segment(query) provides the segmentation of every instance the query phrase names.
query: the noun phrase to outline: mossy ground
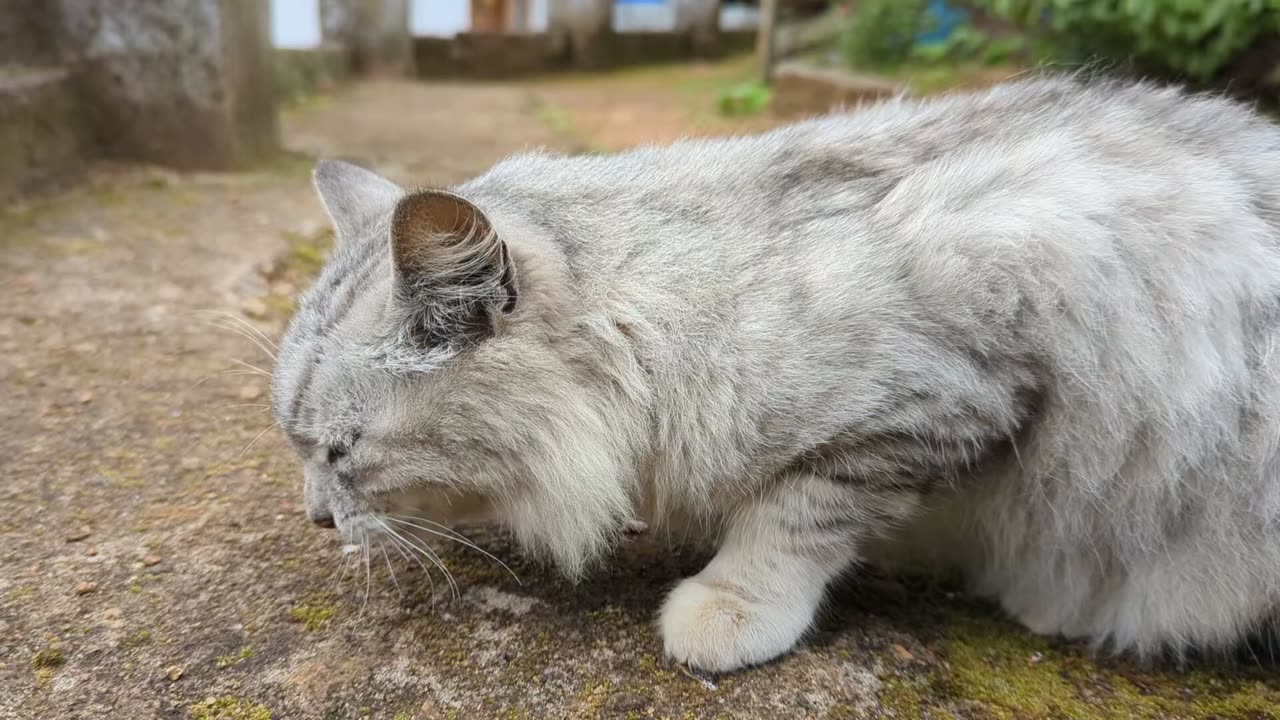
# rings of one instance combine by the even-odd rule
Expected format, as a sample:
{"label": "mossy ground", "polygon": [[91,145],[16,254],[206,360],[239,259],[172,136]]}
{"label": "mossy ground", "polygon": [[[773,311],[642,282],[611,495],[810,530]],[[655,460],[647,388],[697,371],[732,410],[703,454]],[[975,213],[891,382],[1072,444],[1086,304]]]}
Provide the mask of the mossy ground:
{"label": "mossy ground", "polygon": [[[701,677],[666,663],[652,617],[666,590],[706,559],[638,540],[621,549],[613,566],[574,586],[519,554],[502,534],[469,529],[479,544],[511,565],[522,585],[481,556],[453,546],[440,551],[462,590],[456,600],[438,575],[433,588],[420,567],[378,554],[339,584],[343,559],[335,539],[306,523],[299,498],[299,468],[265,412],[267,383],[247,364],[264,368],[271,360],[251,341],[219,326],[245,321],[274,338],[333,240],[296,154],[241,175],[186,175],[126,168],[105,168],[83,189],[0,212],[0,422],[5,481],[0,488],[0,716],[181,718],[216,720],[279,718],[793,718],[1276,718],[1276,673],[1247,665],[1146,668],[1031,635],[942,582],[864,574],[837,595],[813,634],[796,653],[760,668],[724,677]],[[645,69],[628,74],[522,85],[432,86],[393,82],[364,83],[286,114],[286,134],[295,151],[366,160],[408,184],[455,182],[528,145],[568,145],[532,108],[585,96],[652,103],[669,130],[709,131],[690,118],[699,96],[713,109],[716,91],[743,70],[732,62],[724,66]],[[580,105],[561,104],[584,142],[608,149],[641,140],[635,121],[622,134],[580,119]]]}
{"label": "mossy ground", "polygon": [[190,711],[190,720],[271,720],[272,714],[266,707],[240,698],[225,696],[227,697],[211,698],[191,706]]}

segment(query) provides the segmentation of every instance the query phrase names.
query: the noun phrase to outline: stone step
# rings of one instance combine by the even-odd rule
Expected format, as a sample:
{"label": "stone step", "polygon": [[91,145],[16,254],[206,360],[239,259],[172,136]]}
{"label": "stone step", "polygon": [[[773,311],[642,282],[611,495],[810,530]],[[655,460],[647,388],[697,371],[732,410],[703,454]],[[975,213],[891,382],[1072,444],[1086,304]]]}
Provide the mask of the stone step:
{"label": "stone step", "polygon": [[0,67],[0,204],[22,195],[49,191],[70,185],[80,179],[85,169],[82,139],[71,80],[66,69],[53,67],[30,67],[10,65]]}

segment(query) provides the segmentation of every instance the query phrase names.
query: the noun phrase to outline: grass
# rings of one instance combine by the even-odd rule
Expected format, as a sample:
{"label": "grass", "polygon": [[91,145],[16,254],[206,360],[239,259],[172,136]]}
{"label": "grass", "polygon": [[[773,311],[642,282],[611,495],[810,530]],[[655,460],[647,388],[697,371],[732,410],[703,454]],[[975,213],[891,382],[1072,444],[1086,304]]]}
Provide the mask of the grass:
{"label": "grass", "polygon": [[31,661],[33,668],[37,670],[44,670],[56,668],[64,664],[66,660],[64,651],[59,646],[51,646],[42,649],[35,653]]}
{"label": "grass", "polygon": [[200,703],[190,706],[189,713],[191,720],[271,720],[272,716],[270,711],[266,707],[248,700],[231,696],[225,696],[214,698],[209,698]]}
{"label": "grass", "polygon": [[303,624],[306,630],[313,632],[323,629],[337,613],[337,606],[313,596],[294,605],[289,612],[289,616],[293,621]]}

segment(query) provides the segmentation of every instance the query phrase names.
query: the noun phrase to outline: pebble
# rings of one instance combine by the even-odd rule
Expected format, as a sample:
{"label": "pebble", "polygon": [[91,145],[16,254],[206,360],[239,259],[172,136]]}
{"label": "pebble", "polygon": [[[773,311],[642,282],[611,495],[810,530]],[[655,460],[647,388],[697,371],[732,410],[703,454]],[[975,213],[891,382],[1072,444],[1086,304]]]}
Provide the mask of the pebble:
{"label": "pebble", "polygon": [[92,557],[97,556],[99,551],[97,546],[92,545],[86,548],[86,555]]}
{"label": "pebble", "polygon": [[240,399],[245,400],[255,400],[262,396],[262,389],[256,385],[245,385],[238,390],[237,394]]}
{"label": "pebble", "polygon": [[86,595],[95,592],[98,588],[97,583],[88,581],[78,584],[75,588],[75,593],[78,595]]}
{"label": "pebble", "polygon": [[121,618],[124,612],[118,607],[113,607],[103,610],[102,617],[107,620],[115,620]]}
{"label": "pebble", "polygon": [[82,526],[66,536],[66,542],[78,542],[87,539],[91,534],[91,528],[88,526]]}
{"label": "pebble", "polygon": [[142,560],[143,565],[149,567],[157,565],[162,561],[161,557],[155,554],[147,554]]}
{"label": "pebble", "polygon": [[890,648],[896,660],[900,662],[909,662],[914,660],[914,656],[908,649],[901,645],[894,643]]}
{"label": "pebble", "polygon": [[183,669],[175,665],[173,666],[169,666],[165,671],[166,676],[171,681],[177,681],[182,677],[184,673]]}
{"label": "pebble", "polygon": [[92,401],[94,397],[94,393],[90,390],[86,390],[78,396],[78,402],[81,404],[87,404]]}
{"label": "pebble", "polygon": [[268,313],[268,308],[264,301],[258,298],[249,298],[241,303],[241,309],[244,314],[255,319],[264,319]]}

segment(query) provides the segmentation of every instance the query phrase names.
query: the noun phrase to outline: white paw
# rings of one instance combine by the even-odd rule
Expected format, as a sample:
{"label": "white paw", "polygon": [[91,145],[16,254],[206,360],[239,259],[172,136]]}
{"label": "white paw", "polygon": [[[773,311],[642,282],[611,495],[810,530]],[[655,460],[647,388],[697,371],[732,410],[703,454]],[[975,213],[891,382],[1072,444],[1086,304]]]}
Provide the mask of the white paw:
{"label": "white paw", "polygon": [[728,588],[707,584],[694,577],[681,582],[666,599],[660,615],[660,624],[666,654],[675,660],[705,671],[725,672],[770,660],[792,649],[811,622],[812,612],[799,607],[790,609],[781,605],[749,601]]}

